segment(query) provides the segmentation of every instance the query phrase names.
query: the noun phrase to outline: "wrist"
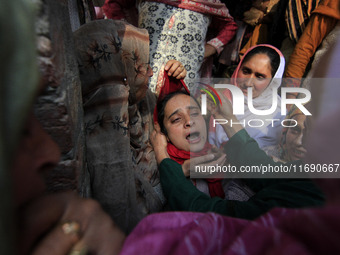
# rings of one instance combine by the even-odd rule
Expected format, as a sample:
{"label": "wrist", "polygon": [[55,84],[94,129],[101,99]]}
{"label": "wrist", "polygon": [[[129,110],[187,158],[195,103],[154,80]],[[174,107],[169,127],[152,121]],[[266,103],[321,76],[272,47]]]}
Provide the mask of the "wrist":
{"label": "wrist", "polygon": [[239,120],[234,116],[229,119],[227,124],[223,125],[224,130],[226,133],[229,139],[238,132],[243,129],[243,126],[241,125]]}
{"label": "wrist", "polygon": [[170,158],[167,152],[167,149],[165,148],[166,149],[162,149],[155,151],[155,155],[157,163],[158,164],[159,164],[166,158]]}

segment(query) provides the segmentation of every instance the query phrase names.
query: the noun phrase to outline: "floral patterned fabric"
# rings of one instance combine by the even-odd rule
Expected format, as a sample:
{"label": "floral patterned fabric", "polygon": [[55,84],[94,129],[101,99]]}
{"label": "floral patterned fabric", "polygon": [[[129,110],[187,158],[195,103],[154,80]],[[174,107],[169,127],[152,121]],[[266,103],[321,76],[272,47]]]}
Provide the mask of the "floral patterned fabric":
{"label": "floral patterned fabric", "polygon": [[154,74],[150,80],[149,87],[152,91],[158,94],[163,81],[164,67],[167,61],[171,59],[175,59],[183,63],[187,71],[187,75],[184,82],[188,85],[189,89],[193,87],[196,79],[199,78],[199,69],[203,61],[204,54],[205,38],[210,21],[209,17],[203,14],[161,3],[147,2],[142,2],[140,6],[139,15],[139,26],[148,30],[150,38],[150,65],[152,66]]}
{"label": "floral patterned fabric", "polygon": [[172,58],[184,63],[187,68],[188,74],[185,81],[190,90],[199,76],[198,69],[200,72],[200,76],[209,74],[211,70],[210,60],[204,69],[200,70],[202,63],[206,43],[215,48],[218,54],[222,51],[224,46],[232,39],[236,32],[237,26],[225,5],[218,0],[182,0],[178,1],[166,0],[145,1],[127,0],[106,0],[103,9],[107,18],[112,19],[124,19],[135,25],[135,16],[139,16],[138,26],[147,29],[150,35],[150,51],[151,65],[154,72],[154,76],[150,83],[150,89],[154,92],[158,93],[161,85],[163,72],[161,72],[167,60]]}

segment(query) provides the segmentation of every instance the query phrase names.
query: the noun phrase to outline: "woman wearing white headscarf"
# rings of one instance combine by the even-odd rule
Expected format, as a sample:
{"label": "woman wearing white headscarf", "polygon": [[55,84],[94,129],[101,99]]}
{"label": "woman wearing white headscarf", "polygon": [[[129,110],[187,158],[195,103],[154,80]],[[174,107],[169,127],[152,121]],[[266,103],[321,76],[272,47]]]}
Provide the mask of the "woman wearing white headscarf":
{"label": "woman wearing white headscarf", "polygon": [[[240,123],[244,123],[244,127],[250,136],[255,139],[261,148],[272,145],[276,145],[279,141],[282,128],[281,123],[285,116],[281,116],[281,101],[277,92],[280,85],[285,65],[285,61],[281,52],[276,48],[270,45],[258,45],[251,48],[247,51],[234,72],[231,83],[241,89],[244,95],[244,114],[236,116]],[[212,126],[212,120],[209,132],[209,142],[220,147],[222,143],[229,140],[221,125]],[[254,109],[261,111],[271,109],[273,105],[273,101],[276,97],[277,107],[272,113],[264,115],[257,115],[252,112],[248,103],[248,92],[252,93],[251,101]],[[229,90],[225,90],[224,93],[229,99],[232,99]]]}

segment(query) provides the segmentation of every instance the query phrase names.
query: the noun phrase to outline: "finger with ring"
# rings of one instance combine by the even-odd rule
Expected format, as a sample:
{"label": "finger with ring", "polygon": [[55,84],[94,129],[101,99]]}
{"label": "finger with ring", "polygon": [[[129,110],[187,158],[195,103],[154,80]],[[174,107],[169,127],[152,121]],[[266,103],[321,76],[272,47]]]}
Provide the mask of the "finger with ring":
{"label": "finger with ring", "polygon": [[68,235],[73,234],[80,235],[80,224],[78,222],[74,221],[67,221],[63,223],[62,222],[61,227],[62,229],[64,234]]}
{"label": "finger with ring", "polygon": [[85,246],[84,242],[81,241],[74,245],[74,246],[68,254],[69,255],[86,255],[88,253],[88,249],[86,245]]}

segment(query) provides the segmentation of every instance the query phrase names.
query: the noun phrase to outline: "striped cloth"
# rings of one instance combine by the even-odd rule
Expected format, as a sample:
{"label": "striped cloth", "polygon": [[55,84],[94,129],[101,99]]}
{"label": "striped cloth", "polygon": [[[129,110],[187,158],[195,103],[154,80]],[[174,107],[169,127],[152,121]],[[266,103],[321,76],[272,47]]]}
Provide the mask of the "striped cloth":
{"label": "striped cloth", "polygon": [[289,35],[292,40],[293,40],[296,44],[299,39],[310,18],[312,12],[318,5],[321,0],[289,0],[286,11],[286,19]]}

